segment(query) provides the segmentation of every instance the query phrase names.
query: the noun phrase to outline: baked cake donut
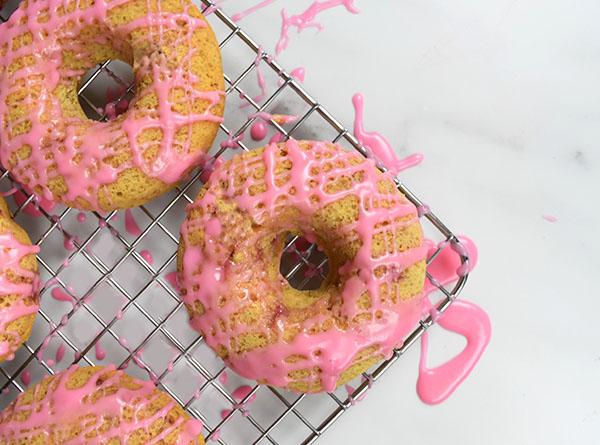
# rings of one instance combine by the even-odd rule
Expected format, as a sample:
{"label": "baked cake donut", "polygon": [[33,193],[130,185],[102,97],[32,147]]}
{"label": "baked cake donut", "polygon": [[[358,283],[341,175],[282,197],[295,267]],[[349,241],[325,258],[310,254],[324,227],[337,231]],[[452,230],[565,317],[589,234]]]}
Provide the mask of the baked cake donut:
{"label": "baked cake donut", "polygon": [[33,246],[26,232],[16,223],[12,219],[4,199],[0,196],[0,362],[12,359],[15,352],[30,335],[35,318],[39,308],[39,284],[38,267],[35,255],[39,250],[39,246]]}
{"label": "baked cake donut", "polygon": [[[204,335],[206,342],[240,375],[260,382],[298,392],[332,391],[391,354],[420,319],[427,251],[416,209],[396,187],[392,177],[379,171],[373,161],[329,143],[291,140],[239,155],[217,166],[194,203],[189,206],[182,228],[178,259],[179,280],[182,296],[191,318],[191,325]],[[330,271],[319,289],[307,291],[295,290],[280,273],[280,258],[289,234],[301,235],[314,242],[329,257]]]}
{"label": "baked cake donut", "polygon": [[[165,192],[199,164],[215,138],[224,110],[224,81],[218,44],[208,23],[191,0],[24,0],[6,23],[0,26],[0,160],[15,178],[39,196],[81,209],[108,210],[137,206]],[[136,94],[128,110],[108,123],[88,119],[79,104],[77,92],[81,78],[88,69],[109,59],[118,59],[131,64],[135,75]]]}
{"label": "baked cake donut", "polygon": [[80,367],[74,366],[66,371],[43,379],[40,383],[27,389],[0,414],[0,445],[35,444],[73,445],[78,444],[117,444],[140,445],[145,444],[184,445],[203,445],[204,441],[201,435],[202,423],[190,417],[170,396],[159,390],[151,383],[138,380],[113,367]]}

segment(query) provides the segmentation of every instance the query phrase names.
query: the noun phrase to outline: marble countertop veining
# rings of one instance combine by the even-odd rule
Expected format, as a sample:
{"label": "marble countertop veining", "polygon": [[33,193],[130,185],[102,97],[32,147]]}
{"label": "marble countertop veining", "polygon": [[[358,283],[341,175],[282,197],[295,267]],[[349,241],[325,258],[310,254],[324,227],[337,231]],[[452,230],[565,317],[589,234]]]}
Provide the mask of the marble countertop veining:
{"label": "marble countertop veining", "polygon": [[[600,438],[600,296],[596,281],[600,267],[600,216],[595,197],[600,188],[600,3],[595,0],[490,0],[485,2],[426,0],[356,0],[362,14],[350,15],[341,8],[323,13],[319,18],[326,28],[317,36],[311,29],[298,36],[293,31],[290,47],[279,59],[289,70],[300,65],[307,67],[306,87],[348,126],[353,122],[352,94],[360,90],[365,96],[365,123],[368,129],[379,131],[394,143],[399,155],[421,152],[426,156],[422,165],[402,174],[402,179],[434,208],[452,228],[473,238],[479,246],[480,260],[462,296],[481,304],[489,313],[494,327],[491,344],[475,371],[448,401],[436,407],[423,405],[415,394],[418,348],[413,348],[362,401],[357,409],[350,410],[322,439],[327,444],[395,443],[500,444],[593,444]],[[241,22],[260,43],[277,42],[281,6],[295,13],[304,10],[309,2],[282,0]],[[448,356],[462,344],[438,328],[431,331],[434,357]],[[222,4],[226,11],[236,12],[256,2],[232,0]],[[542,215],[557,216],[558,222],[550,223]]]}

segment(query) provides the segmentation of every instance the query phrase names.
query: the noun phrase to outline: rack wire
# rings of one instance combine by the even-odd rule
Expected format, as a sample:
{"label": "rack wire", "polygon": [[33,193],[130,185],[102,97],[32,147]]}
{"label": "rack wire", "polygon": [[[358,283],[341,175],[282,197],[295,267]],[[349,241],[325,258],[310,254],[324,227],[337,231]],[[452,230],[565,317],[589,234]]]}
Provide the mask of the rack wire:
{"label": "rack wire", "polygon": [[[345,412],[355,405],[384,374],[422,335],[433,323],[431,317],[424,318],[391,357],[367,372],[359,379],[331,394],[299,395],[247,381],[230,372],[188,325],[186,312],[172,283],[178,239],[178,230],[183,218],[185,206],[192,201],[202,184],[203,172],[198,170],[189,179],[164,196],[128,213],[120,212],[82,214],[76,210],[60,206],[51,208],[30,195],[4,170],[0,168],[0,190],[15,197],[10,203],[13,215],[41,248],[38,260],[44,285],[41,291],[41,307],[31,337],[17,353],[15,359],[0,365],[0,410],[24,390],[27,377],[34,381],[65,369],[74,363],[93,365],[113,363],[135,376],[152,379],[193,416],[204,422],[206,438],[224,445],[269,444],[280,445],[312,445]],[[210,0],[199,0],[219,39],[224,61],[228,115],[217,140],[234,139],[248,130],[256,118],[247,116],[260,112],[295,114],[300,118],[289,124],[270,123],[272,129],[281,134],[283,139],[309,137],[330,140],[368,156],[368,152],[345,127],[337,120],[244,31]],[[295,287],[314,286],[304,272],[307,267],[325,268],[327,260],[312,246],[299,249],[296,237],[286,245],[287,260],[281,272]],[[440,243],[428,260],[432,264],[444,247],[460,241],[434,213],[397,178],[396,185],[422,211],[421,220],[427,236]],[[105,61],[85,77],[79,90],[80,102],[87,103],[92,118],[104,121],[103,104],[96,104],[92,90],[107,87],[96,80],[104,76],[125,83],[110,61]],[[445,287],[428,274],[429,280],[438,290],[437,310],[444,313],[468,280],[466,274],[450,287]],[[252,77],[265,66],[274,91],[257,91]],[[0,9],[0,20],[5,21],[18,5],[18,0],[8,0]],[[237,149],[216,144],[211,151],[212,158],[231,155]],[[72,304],[51,297],[57,289],[73,297]],[[132,83],[127,83],[116,103],[132,93]],[[124,230],[129,218],[135,218],[139,230]],[[249,143],[242,140],[235,144],[243,151],[251,150]],[[240,397],[233,389],[248,384]],[[469,259],[461,256],[463,264]]]}

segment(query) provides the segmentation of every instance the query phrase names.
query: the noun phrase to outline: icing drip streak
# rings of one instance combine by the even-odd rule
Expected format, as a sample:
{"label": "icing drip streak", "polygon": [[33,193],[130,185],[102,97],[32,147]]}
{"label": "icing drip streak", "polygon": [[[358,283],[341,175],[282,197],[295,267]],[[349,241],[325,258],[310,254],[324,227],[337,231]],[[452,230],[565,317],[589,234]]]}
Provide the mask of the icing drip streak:
{"label": "icing drip streak", "polygon": [[[388,301],[380,295],[380,288],[397,281],[404,270],[425,260],[427,247],[423,244],[402,251],[396,250],[396,239],[388,240],[384,254],[376,258],[372,254],[373,239],[377,234],[395,237],[396,231],[417,224],[417,209],[396,190],[389,176],[379,172],[373,161],[344,151],[326,143],[289,141],[284,144],[266,146],[261,156],[265,170],[262,180],[255,180],[251,168],[261,158],[252,158],[234,167],[215,170],[210,178],[206,193],[188,208],[188,217],[181,228],[184,247],[180,280],[184,301],[188,307],[203,306],[203,313],[192,318],[192,326],[204,333],[207,343],[216,350],[234,342],[235,338],[246,333],[248,326],[242,323],[229,322],[239,310],[252,302],[247,294],[241,301],[229,297],[224,304],[220,298],[229,295],[236,283],[247,281],[248,275],[260,276],[265,265],[234,264],[221,244],[220,233],[230,234],[234,239],[245,240],[249,246],[260,243],[260,237],[278,230],[289,230],[289,227],[275,228],[283,202],[298,211],[298,231],[317,236],[311,222],[318,210],[346,198],[356,198],[358,205],[356,220],[336,229],[343,234],[355,233],[361,244],[354,256],[339,268],[339,285],[335,285],[330,298],[323,298],[314,303],[315,314],[297,326],[299,332],[292,340],[284,341],[284,327],[293,316],[281,305],[283,288],[269,285],[260,291],[262,304],[273,304],[266,310],[272,322],[264,321],[264,336],[268,343],[263,347],[238,353],[230,349],[225,361],[240,375],[284,388],[291,380],[290,375],[305,369],[318,369],[318,380],[308,380],[310,390],[332,390],[360,351],[373,347],[381,356],[389,357],[421,317],[421,305],[419,296],[403,299],[398,290],[390,294]],[[235,226],[215,224],[210,209],[216,205],[219,187],[226,187],[222,193],[251,218],[253,224],[263,226],[266,230],[250,237]],[[351,188],[336,192],[328,191],[327,186],[339,177],[361,177]],[[368,291],[371,297],[368,323],[359,318],[358,299]],[[289,177],[283,185],[278,185],[282,175],[277,173],[281,159],[283,155],[292,162]],[[204,248],[191,243],[194,231],[204,226]],[[390,190],[382,193],[377,185],[386,180],[390,182]],[[313,327],[331,324],[332,328],[310,333]],[[327,173],[326,162],[339,166],[337,170]],[[263,184],[263,192],[252,195],[250,190]],[[248,179],[238,185],[240,176]],[[202,216],[190,217],[199,210]],[[302,360],[288,360],[291,355]],[[383,201],[390,202],[389,206],[380,205]]]}
{"label": "icing drip streak", "polygon": [[[202,430],[201,422],[185,417],[182,412],[173,422],[163,422],[177,406],[174,400],[164,403],[165,394],[157,390],[152,383],[129,378],[122,371],[118,371],[112,366],[95,368],[93,373],[82,387],[76,388],[70,380],[77,373],[87,369],[74,366],[63,372],[52,377],[47,377],[48,385],[37,385],[32,389],[34,402],[25,402],[22,395],[0,414],[0,438],[14,442],[24,443],[34,438],[45,438],[44,443],[59,443],[68,445],[113,443],[116,437],[118,443],[129,443],[128,439],[135,437],[140,439],[140,430],[147,433],[158,424],[163,424],[163,429],[146,443],[159,444],[168,437],[176,436],[176,442],[168,442],[184,445],[195,443]],[[77,436],[73,435],[75,427],[82,432]],[[156,409],[157,404],[163,408]]]}
{"label": "icing drip streak", "polygon": [[280,36],[275,49],[276,55],[278,55],[288,47],[289,43],[289,29],[295,26],[298,32],[300,32],[307,28],[316,28],[319,32],[323,29],[322,25],[315,21],[317,15],[324,10],[343,5],[350,13],[356,14],[360,11],[354,6],[354,0],[326,0],[324,1],[316,1],[309,6],[309,8],[300,14],[288,16],[284,8],[281,12],[282,22]]}
{"label": "icing drip streak", "polygon": [[244,18],[273,3],[276,0],[264,0],[259,3],[239,13],[234,14],[231,18],[234,22],[238,22]]}
{"label": "icing drip streak", "polygon": [[[0,308],[0,358],[5,357],[12,358],[16,349],[22,342],[14,328],[8,329],[10,324],[23,317],[37,313],[39,306],[37,302],[37,296],[39,285],[39,279],[37,273],[24,269],[21,265],[21,260],[27,256],[39,252],[39,247],[21,244],[11,232],[0,233],[0,300],[6,296],[18,296],[17,300],[10,303],[8,307]],[[20,282],[14,282],[16,277]]]}
{"label": "icing drip streak", "polygon": [[[23,2],[6,23],[0,26],[0,116],[4,124],[0,128],[0,160],[16,179],[48,201],[59,200],[73,206],[101,210],[100,196],[110,203],[101,207],[110,207],[111,197],[107,186],[116,182],[122,173],[133,168],[165,184],[173,184],[200,162],[207,147],[192,146],[192,128],[199,122],[220,123],[223,117],[213,113],[213,108],[223,102],[224,91],[203,91],[198,88],[202,79],[192,71],[193,60],[199,57],[200,48],[192,44],[195,34],[208,26],[192,4],[182,0],[183,13],[162,12],[160,0],[157,11],[151,10],[149,2],[147,14],[125,23],[115,22],[113,10],[126,4],[128,0],[95,0],[90,6],[78,8],[62,0]],[[98,44],[112,44],[123,53],[129,44],[134,55],[133,63],[137,86],[137,93],[128,111],[109,122],[95,122],[66,109],[58,96],[64,90],[70,91],[87,69],[66,69],[67,54],[88,58],[90,49],[76,38],[91,26],[107,27],[106,36],[97,35]],[[170,56],[172,61],[164,55],[173,48],[187,48],[187,54]],[[31,35],[31,42],[16,48],[13,42]],[[203,111],[192,111],[192,104],[202,104]],[[57,181],[64,182],[65,190],[58,193]],[[156,139],[146,137],[148,131],[160,134]],[[148,104],[152,97],[158,105],[157,109]]]}

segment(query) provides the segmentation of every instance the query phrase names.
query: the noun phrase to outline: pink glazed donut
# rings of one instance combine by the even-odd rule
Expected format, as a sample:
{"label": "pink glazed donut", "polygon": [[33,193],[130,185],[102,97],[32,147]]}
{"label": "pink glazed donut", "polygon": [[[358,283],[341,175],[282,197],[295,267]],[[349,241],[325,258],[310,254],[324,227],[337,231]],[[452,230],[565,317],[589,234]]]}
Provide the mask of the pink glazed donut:
{"label": "pink glazed donut", "polygon": [[[192,326],[204,335],[206,342],[240,375],[260,382],[298,392],[332,391],[390,355],[420,320],[427,251],[416,209],[397,188],[392,177],[379,171],[373,161],[329,143],[291,140],[239,155],[218,165],[195,202],[189,207],[182,227],[178,263],[179,279],[182,296],[191,318]],[[289,235],[301,235],[314,242],[329,259],[329,272],[318,290],[294,289],[280,273],[280,259]]]}
{"label": "pink glazed donut", "polygon": [[[2,164],[15,178],[40,197],[79,208],[104,211],[140,205],[170,189],[201,161],[213,142],[224,112],[223,75],[218,44],[210,27],[195,5],[188,0],[24,0],[6,23],[0,26],[0,157]],[[109,59],[119,59],[132,65],[135,76],[136,95],[126,112],[107,122],[92,121],[84,115],[77,93],[85,71]]]}

